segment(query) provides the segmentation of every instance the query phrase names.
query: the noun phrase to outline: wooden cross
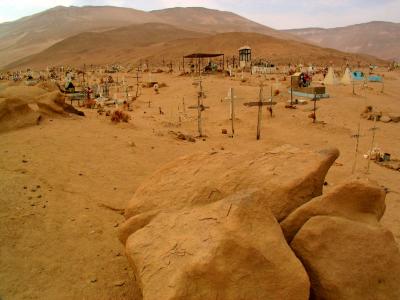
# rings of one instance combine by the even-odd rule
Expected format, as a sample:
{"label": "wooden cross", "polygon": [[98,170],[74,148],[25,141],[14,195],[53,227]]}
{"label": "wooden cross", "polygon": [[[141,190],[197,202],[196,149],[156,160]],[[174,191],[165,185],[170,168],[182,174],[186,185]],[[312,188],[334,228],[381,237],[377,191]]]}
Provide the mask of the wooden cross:
{"label": "wooden cross", "polygon": [[234,93],[234,89],[232,88],[230,88],[230,111],[231,125],[232,137],[233,137],[235,132],[234,127],[235,114],[234,105],[234,100],[235,98]]}
{"label": "wooden cross", "polygon": [[316,117],[316,112],[317,108],[316,104],[317,100],[316,94],[314,94],[314,97],[312,101],[314,102],[313,108],[313,112],[311,116],[312,120],[313,118],[313,123],[316,123],[317,118]]}
{"label": "wooden cross", "polygon": [[[228,96],[224,99],[227,100],[230,102],[230,109],[229,118],[231,121],[231,131],[232,133],[230,137],[233,137],[235,132],[234,122],[236,118],[235,115],[235,100],[239,100],[238,99],[234,94],[234,89],[232,88],[230,88],[228,92]],[[222,99],[221,100],[222,102]]]}
{"label": "wooden cross", "polygon": [[204,105],[203,103],[204,93],[202,85],[202,81],[200,78],[199,84],[198,101],[197,106],[190,106],[187,108],[192,109],[197,109],[198,113],[198,129],[199,137],[203,137],[202,124],[202,112],[211,107],[205,106]]}
{"label": "wooden cross", "polygon": [[136,90],[135,99],[137,99],[139,95],[139,87],[141,82],[138,80],[141,78],[139,74],[140,70],[141,72],[140,67],[138,67],[136,71],[136,77],[133,78],[136,78]]}
{"label": "wooden cross", "polygon": [[273,101],[273,95],[274,97],[273,91],[273,87],[271,84],[271,92],[270,96],[269,107],[268,109],[270,113],[271,119],[273,116],[273,105],[277,104],[274,102]]}
{"label": "wooden cross", "polygon": [[263,99],[263,85],[261,82],[260,87],[259,96],[259,100],[254,102],[250,102],[244,103],[245,106],[250,107],[258,106],[258,110],[257,127],[257,140],[259,140],[260,139],[261,129],[262,108],[262,106],[271,105],[273,105],[272,101],[264,102]]}
{"label": "wooden cross", "polygon": [[291,92],[290,90],[291,97],[290,102],[290,106],[293,107],[293,76],[289,76],[291,77]]}
{"label": "wooden cross", "polygon": [[[373,149],[375,140],[376,132],[378,129],[378,127],[376,127],[377,117],[378,116],[375,116],[374,121],[374,126],[371,128],[369,129],[373,132],[372,136],[371,145],[369,155],[371,156]],[[367,174],[369,174],[371,157],[368,157]]]}
{"label": "wooden cross", "polygon": [[356,138],[355,153],[354,161],[352,169],[352,174],[354,174],[356,169],[357,160],[358,154],[359,144],[359,140],[361,136],[360,133],[360,121],[358,124],[358,128],[357,133],[351,136],[352,138]]}

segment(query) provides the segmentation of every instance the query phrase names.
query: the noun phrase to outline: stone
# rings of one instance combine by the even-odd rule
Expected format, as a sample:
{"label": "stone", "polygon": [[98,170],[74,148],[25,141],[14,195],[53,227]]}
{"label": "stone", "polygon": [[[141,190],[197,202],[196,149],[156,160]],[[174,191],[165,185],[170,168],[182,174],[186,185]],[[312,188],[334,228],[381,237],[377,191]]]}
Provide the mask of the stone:
{"label": "stone", "polygon": [[389,114],[389,116],[393,122],[397,123],[400,122],[400,114],[391,114],[393,113]]}
{"label": "stone", "polygon": [[125,283],[125,281],[123,280],[117,280],[119,281],[115,281],[113,284],[114,286],[119,287],[123,286]]}
{"label": "stone", "polygon": [[339,185],[327,193],[319,197],[313,199],[295,210],[284,220],[280,224],[288,242],[290,242],[303,225],[312,217],[321,215],[340,216],[352,220],[362,222],[373,225],[377,225],[384,213],[386,207],[385,202],[386,192],[377,184],[367,179],[359,179],[355,178],[346,181],[345,183]]}
{"label": "stone", "polygon": [[400,253],[392,233],[379,226],[348,220],[342,217],[322,216],[316,216],[307,221],[294,238],[291,244],[293,250],[302,262],[310,278],[311,284],[311,299],[338,300],[347,300],[400,299]]}
{"label": "stone", "polygon": [[381,122],[388,123],[392,121],[392,119],[388,116],[382,116],[380,119]]}
{"label": "stone", "polygon": [[154,217],[151,222],[130,236],[126,243],[126,253],[139,284],[144,300],[188,300],[221,299],[227,300],[248,299],[256,300],[267,299],[309,299],[309,279],[303,267],[286,242],[278,223],[269,208],[263,205],[256,191],[243,191],[207,205],[184,209],[176,213],[163,212]]}
{"label": "stone", "polygon": [[298,207],[321,194],[326,173],[339,155],[338,149],[329,149],[318,152],[305,151],[289,146],[284,146],[270,151],[238,154],[230,152],[210,153],[198,153],[180,158],[166,165],[150,176],[148,180],[141,184],[128,204],[125,213],[126,220],[144,213],[156,214],[162,211],[178,211],[182,209],[204,205],[215,202],[244,189],[258,189],[263,200],[263,205],[270,207],[277,220],[281,221],[291,212]]}

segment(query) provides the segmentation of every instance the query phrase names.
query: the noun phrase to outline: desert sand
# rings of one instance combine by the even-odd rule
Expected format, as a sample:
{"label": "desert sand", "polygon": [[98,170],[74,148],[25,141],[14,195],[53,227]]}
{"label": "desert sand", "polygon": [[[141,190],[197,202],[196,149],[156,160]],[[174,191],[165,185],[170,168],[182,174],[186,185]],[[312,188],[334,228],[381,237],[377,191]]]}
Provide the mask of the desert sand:
{"label": "desert sand", "polygon": [[[118,230],[125,219],[121,214],[139,185],[155,171],[167,163],[181,156],[195,153],[216,152],[221,156],[233,152],[246,156],[259,151],[266,151],[288,144],[306,150],[317,150],[330,147],[339,148],[340,156],[327,174],[324,192],[329,192],[352,175],[356,140],[354,136],[360,123],[360,135],[356,172],[360,177],[375,180],[388,191],[386,198],[386,212],[381,221],[384,227],[392,231],[398,245],[400,241],[400,173],[380,166],[372,162],[367,174],[368,160],[363,158],[371,146],[373,122],[360,117],[366,106],[373,106],[375,110],[400,115],[398,88],[400,81],[400,71],[388,72],[382,69],[377,72],[385,75],[384,91],[380,83],[368,83],[368,89],[357,83],[354,96],[351,86],[327,86],[330,98],[317,101],[317,123],[313,123],[309,116],[313,106],[311,101],[294,109],[285,108],[289,95],[287,91],[288,82],[274,79],[282,79],[284,75],[269,75],[264,82],[265,98],[269,96],[270,85],[282,92],[273,99],[279,103],[273,109],[273,117],[264,106],[260,141],[256,141],[257,108],[243,106],[245,102],[258,100],[260,78],[244,73],[247,81],[216,75],[203,76],[203,84],[206,95],[203,103],[210,108],[203,112],[203,127],[206,138],[196,138],[194,142],[175,138],[178,132],[195,137],[197,133],[197,110],[188,107],[197,104],[197,87],[192,84],[195,78],[173,74],[152,74],[152,79],[167,84],[157,95],[153,89],[143,89],[142,94],[133,104],[129,122],[115,124],[105,115],[99,115],[95,109],[78,108],[85,113],[84,118],[73,114],[47,115],[39,124],[0,132],[0,241],[0,298],[5,299],[140,299],[133,272],[124,254],[124,248],[118,239]],[[377,122],[375,145],[395,159],[400,159],[400,123]],[[234,137],[230,137],[229,102],[225,98],[232,86],[237,97],[235,110],[236,116]],[[0,86],[0,101],[4,101],[11,84],[3,81]],[[135,83],[133,74],[121,74],[131,85]],[[144,73],[142,81],[149,80],[149,75]],[[228,134],[222,134],[222,129],[227,129]],[[165,113],[160,115],[159,108]]]}

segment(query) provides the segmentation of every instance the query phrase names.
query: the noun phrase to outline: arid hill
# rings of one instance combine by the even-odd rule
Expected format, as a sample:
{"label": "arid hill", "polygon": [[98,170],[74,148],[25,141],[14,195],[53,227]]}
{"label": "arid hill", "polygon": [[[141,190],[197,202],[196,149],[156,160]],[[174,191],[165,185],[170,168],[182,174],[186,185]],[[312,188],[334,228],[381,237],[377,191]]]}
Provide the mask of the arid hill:
{"label": "arid hill", "polygon": [[137,10],[125,8],[109,7],[67,7],[59,6],[52,9],[27,17],[11,22],[0,24],[0,66],[10,63],[16,60],[41,51],[56,43],[68,37],[87,31],[100,31],[107,30],[133,24],[159,21],[156,16]]}
{"label": "arid hill", "polygon": [[165,45],[165,42],[182,39],[206,37],[207,34],[183,30],[177,28],[170,25],[159,23],[146,23],[148,24],[132,25],[104,32],[90,32],[82,33],[59,42],[40,53],[27,57],[8,66],[7,68],[26,67],[43,67],[56,64],[83,65],[83,63],[92,64],[127,62],[148,56],[148,53],[154,53],[153,48],[159,48]]}
{"label": "arid hill", "polygon": [[210,33],[239,32],[249,32],[260,33],[279,38],[300,40],[294,35],[271,28],[252,21],[231,12],[204,8],[200,7],[189,7],[187,8],[177,7],[161,10],[151,11],[151,14],[156,16],[163,20],[163,22],[182,28],[195,31]]}
{"label": "arid hill", "polygon": [[296,35],[304,40],[320,46],[334,48],[342,51],[358,53],[366,53],[380,58],[389,60],[396,59],[400,59],[400,23],[382,22],[375,22],[355,25],[344,27],[328,29],[318,28],[311,28],[287,30],[286,32]]}
{"label": "arid hill", "polygon": [[38,53],[67,38],[85,32],[97,32],[114,29],[134,24],[141,24],[155,22],[175,25],[184,30],[204,32],[213,32],[252,31],[285,38],[291,37],[296,39],[297,37],[270,28],[256,23],[232,13],[201,8],[179,8],[148,12],[127,8],[104,6],[69,7],[59,6],[52,9],[12,22],[0,24],[0,68],[22,58]]}
{"label": "arid hill", "polygon": [[290,62],[295,63],[329,63],[342,64],[347,61],[354,63],[358,62],[384,64],[385,62],[370,56],[346,53],[331,49],[322,48],[313,45],[290,40],[284,40],[261,34],[240,32],[224,33],[209,35],[182,30],[172,26],[163,24],[150,23],[142,25],[135,25],[101,33],[83,33],[60,42],[42,52],[23,59],[6,67],[10,69],[27,68],[44,68],[49,65],[65,65],[80,66],[88,64],[134,63],[140,60],[148,59],[153,63],[160,63],[162,60],[180,62],[183,55],[197,52],[224,53],[227,57],[237,55],[239,47],[248,44],[253,48],[253,57],[269,59],[276,63],[286,64]]}

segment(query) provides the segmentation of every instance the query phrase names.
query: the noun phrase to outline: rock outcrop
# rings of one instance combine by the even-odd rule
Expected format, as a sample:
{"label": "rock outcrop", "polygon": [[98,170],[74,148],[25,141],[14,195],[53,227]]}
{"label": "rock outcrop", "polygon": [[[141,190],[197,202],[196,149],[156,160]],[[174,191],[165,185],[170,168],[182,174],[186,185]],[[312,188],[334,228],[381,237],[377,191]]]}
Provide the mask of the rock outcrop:
{"label": "rock outcrop", "polygon": [[377,184],[366,179],[352,179],[343,184],[336,187],[332,191],[314,199],[303,205],[290,214],[287,218],[280,223],[286,239],[290,242],[303,225],[311,218],[315,216],[325,215],[330,216],[341,216],[350,220],[362,222],[369,224],[377,224],[384,214],[385,208],[385,192]]}
{"label": "rock outcrop", "polygon": [[79,111],[69,104],[65,103],[65,97],[57,91],[48,92],[47,90],[34,86],[9,86],[0,92],[0,132],[4,132],[39,124],[45,117],[55,117],[68,115],[68,113],[80,115],[84,115],[83,112]]}
{"label": "rock outcrop", "polygon": [[300,230],[291,243],[291,247],[303,263],[311,280],[312,290],[312,299],[337,300],[345,300],[400,299],[400,253],[393,236],[389,231],[379,226],[366,224],[345,219],[341,217],[319,216],[310,219]]}
{"label": "rock outcrop", "polygon": [[126,247],[126,254],[134,270],[136,279],[145,300],[250,299],[400,299],[400,254],[392,234],[378,224],[385,210],[385,193],[376,183],[363,179],[354,178],[321,196],[326,173],[339,154],[335,149],[317,152],[304,151],[288,146],[284,146],[268,152],[247,154],[219,153],[198,154],[187,156],[170,163],[152,175],[136,192],[125,212],[126,222],[120,226],[119,238]]}
{"label": "rock outcrop", "polygon": [[332,149],[318,152],[304,151],[291,147],[286,146],[264,153],[251,153],[239,154],[224,152],[204,153],[189,155],[168,164],[163,168],[152,175],[145,183],[140,186],[126,208],[125,215],[129,218],[152,211],[175,211],[185,208],[199,206],[215,202],[244,189],[259,189],[264,200],[263,205],[269,206],[278,221],[284,219],[291,211],[315,197],[321,195],[325,175],[339,154],[338,150]]}

